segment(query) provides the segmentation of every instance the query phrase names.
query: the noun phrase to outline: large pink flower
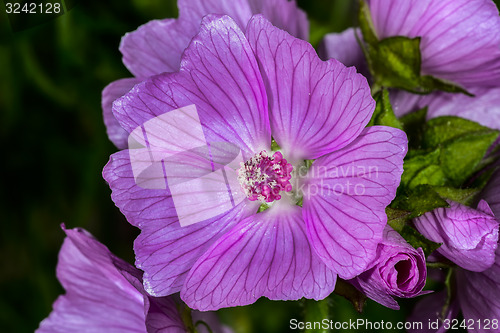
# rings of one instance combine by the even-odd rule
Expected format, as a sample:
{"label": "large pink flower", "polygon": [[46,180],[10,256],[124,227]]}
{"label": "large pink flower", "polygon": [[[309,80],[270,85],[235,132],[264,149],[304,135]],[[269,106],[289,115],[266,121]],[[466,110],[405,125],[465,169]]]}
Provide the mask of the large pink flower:
{"label": "large pink flower", "polygon": [[[196,224],[180,227],[178,214],[186,209],[196,214],[205,205],[192,201],[202,193],[200,187],[184,188],[184,200],[174,202],[173,186],[191,180],[204,173],[203,159],[184,153],[176,155],[178,173],[175,179],[165,179],[160,167],[154,190],[137,185],[130,157],[134,150],[118,152],[112,156],[103,173],[113,192],[112,199],[131,223],[142,230],[135,243],[136,265],[144,271],[144,287],[151,295],[164,296],[181,290],[181,297],[191,307],[202,310],[248,304],[263,296],[277,300],[295,300],[303,297],[321,299],[333,291],[337,275],[348,280],[361,273],[373,259],[386,222],[385,208],[394,197],[399,183],[408,142],[403,131],[387,127],[366,127],[375,107],[366,78],[335,60],[321,61],[310,44],[273,26],[260,15],[250,19],[245,35],[233,19],[226,16],[206,16],[201,29],[184,53],[179,73],[157,75],[136,86],[126,95],[114,103],[114,116],[128,133],[142,133],[152,120],[167,115],[171,111],[195,104],[208,147],[224,158],[229,151],[218,151],[217,142],[238,148],[246,162],[240,171],[223,166],[229,184],[237,184],[240,201],[233,201],[230,209]],[[181,142],[194,141],[194,130],[185,130],[186,121],[171,121],[167,130],[147,139],[131,135],[148,147],[152,157],[162,146],[177,147]],[[213,186],[207,200],[214,200],[206,210],[213,210],[226,203],[218,200],[227,197],[228,188]],[[271,150],[272,137],[281,148],[279,152]],[[315,160],[304,175],[300,174],[306,167],[305,160]],[[257,214],[260,204],[271,207]],[[209,156],[213,170],[221,169]]]}

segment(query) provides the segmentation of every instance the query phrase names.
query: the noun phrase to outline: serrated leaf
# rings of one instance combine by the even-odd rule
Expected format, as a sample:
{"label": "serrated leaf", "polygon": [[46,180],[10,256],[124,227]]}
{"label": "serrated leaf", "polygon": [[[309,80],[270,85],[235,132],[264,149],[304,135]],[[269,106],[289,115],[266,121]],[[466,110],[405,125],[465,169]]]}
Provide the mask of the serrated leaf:
{"label": "serrated leaf", "polygon": [[416,249],[422,248],[426,258],[430,254],[442,245],[440,243],[436,243],[427,239],[415,229],[407,225],[406,224],[400,234],[410,245]]}
{"label": "serrated leaf", "polygon": [[[330,310],[332,302],[328,297],[319,301],[308,299],[302,299],[301,303],[303,306],[303,316],[304,322],[320,322],[325,319],[330,319]],[[312,329],[306,327],[304,331],[307,333],[312,332],[317,333],[315,332],[326,333],[331,332],[330,328]]]}
{"label": "serrated leaf", "polygon": [[389,92],[385,89],[383,89],[374,96],[376,103],[376,107],[368,126],[372,126],[377,125],[387,126],[397,128],[402,130],[403,128],[401,124],[395,115],[391,104],[389,98]]}
{"label": "serrated leaf", "polygon": [[403,116],[399,119],[403,127],[403,129],[406,133],[408,138],[408,144],[410,149],[412,148],[419,149],[422,147],[423,135],[425,128],[428,108],[426,107],[414,112],[411,112]]}
{"label": "serrated leaf", "polygon": [[445,207],[449,207],[448,203],[442,198],[439,195],[430,185],[419,185],[414,189],[401,192],[391,204],[391,208],[409,211],[410,213],[409,217],[414,218],[423,215],[423,214],[436,208]]}
{"label": "serrated leaf", "polygon": [[480,190],[476,188],[461,189],[450,187],[442,186],[444,187],[435,187],[433,188],[443,199],[450,200],[469,206],[475,201],[475,197],[480,193]]}
{"label": "serrated leaf", "polygon": [[351,302],[356,310],[360,313],[362,313],[364,306],[366,302],[366,296],[352,285],[349,283],[339,278],[338,277],[335,287],[334,293],[342,296]]}
{"label": "serrated leaf", "polygon": [[401,178],[401,184],[406,188],[410,190],[425,184],[439,186],[445,185],[447,182],[446,176],[440,165],[440,159],[441,153],[439,148],[435,150],[424,154],[411,156],[404,161],[404,171]]}

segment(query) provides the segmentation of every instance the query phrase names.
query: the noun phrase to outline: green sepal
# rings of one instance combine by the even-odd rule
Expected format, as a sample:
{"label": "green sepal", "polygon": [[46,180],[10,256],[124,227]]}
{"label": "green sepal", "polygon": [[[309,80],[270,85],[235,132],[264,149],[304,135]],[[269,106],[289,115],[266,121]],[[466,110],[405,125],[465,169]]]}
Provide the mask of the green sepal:
{"label": "green sepal", "polygon": [[423,214],[436,208],[445,207],[449,207],[448,203],[429,185],[420,185],[412,190],[401,191],[396,198],[391,204],[391,208],[402,210],[410,212],[409,218],[414,218],[423,215]]}
{"label": "green sepal", "polygon": [[401,181],[402,186],[410,190],[415,188],[420,185],[426,184],[428,185],[441,186],[447,183],[446,175],[440,165],[440,160],[441,152],[439,148],[435,150],[427,153],[422,153],[417,151],[413,151],[404,162],[404,173],[402,174]]}
{"label": "green sepal", "polygon": [[402,231],[404,226],[411,220],[410,216],[412,212],[387,207],[386,210],[387,220],[387,224],[392,227],[392,228],[398,232]]}
{"label": "green sepal", "polygon": [[334,293],[341,296],[345,298],[352,303],[354,307],[357,312],[362,313],[364,307],[366,302],[367,297],[361,292],[349,283],[337,277],[337,281],[335,287]]}
{"label": "green sepal", "polygon": [[471,206],[474,203],[477,196],[480,192],[480,190],[476,188],[461,189],[445,186],[440,187],[433,187],[434,190],[439,194],[441,198],[454,201],[467,206]]}
{"label": "green sepal", "polygon": [[374,99],[376,102],[376,107],[368,126],[373,126],[377,125],[388,126],[400,129],[403,129],[402,125],[395,115],[389,98],[389,92],[385,89],[383,89],[375,94]]}

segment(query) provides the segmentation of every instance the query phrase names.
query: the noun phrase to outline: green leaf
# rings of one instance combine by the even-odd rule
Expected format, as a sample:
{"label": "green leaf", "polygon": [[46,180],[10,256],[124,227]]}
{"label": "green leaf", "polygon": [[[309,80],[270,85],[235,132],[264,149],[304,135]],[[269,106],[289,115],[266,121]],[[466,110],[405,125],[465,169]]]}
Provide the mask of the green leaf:
{"label": "green leaf", "polygon": [[449,207],[448,203],[442,198],[439,195],[430,185],[419,185],[414,189],[401,192],[391,204],[391,208],[402,210],[410,212],[409,218],[414,218],[423,215],[423,214],[436,208],[445,207]]}
{"label": "green leaf", "polygon": [[[301,303],[303,306],[303,314],[304,322],[320,322],[325,319],[330,319],[330,313],[332,302],[328,297],[319,301],[308,299],[302,299]],[[315,329],[306,327],[304,332],[309,333],[309,332],[313,333],[327,333],[332,331],[327,328]]]}
{"label": "green leaf", "polygon": [[411,220],[409,217],[411,213],[407,211],[403,210],[394,209],[394,208],[387,207],[386,210],[387,219],[387,223],[395,230],[399,232],[403,230],[403,228],[407,223],[407,222]]}
{"label": "green leaf", "polygon": [[480,192],[480,190],[476,188],[461,189],[450,187],[442,186],[444,187],[433,187],[434,190],[439,194],[441,198],[454,201],[460,203],[464,205],[470,206],[474,201],[476,197]]}
{"label": "green leaf", "polygon": [[400,233],[403,238],[415,249],[422,248],[426,258],[430,254],[442,245],[440,243],[436,243],[427,239],[415,229],[407,225],[405,225]]}
{"label": "green leaf", "polygon": [[441,186],[447,184],[447,179],[445,174],[440,165],[440,159],[441,153],[439,148],[427,153],[410,156],[404,162],[404,171],[401,178],[401,183],[404,188],[413,189],[420,185],[426,184],[430,185]]}
{"label": "green leaf", "polygon": [[464,136],[446,145],[442,151],[441,156],[441,163],[443,170],[447,177],[451,180],[451,184],[457,187],[461,185],[471,176],[478,171],[478,167],[480,164],[488,149],[498,136],[498,132],[492,130],[491,132],[475,133]]}
{"label": "green leaf", "polygon": [[402,124],[403,128],[407,135],[409,143],[409,148],[419,149],[422,148],[423,135],[426,123],[426,118],[428,109],[425,107],[415,112],[411,112],[403,116],[399,119]]}
{"label": "green leaf", "polygon": [[[432,149],[440,149],[439,164],[444,174],[448,180],[448,184],[459,187],[471,176],[484,166],[482,163],[485,155],[490,147],[498,137],[499,132],[483,126],[472,121],[457,117],[451,116],[445,116],[432,119],[428,122],[425,128],[423,138],[423,146]],[[433,185],[445,185],[441,184],[433,183]]]}
{"label": "green leaf", "polygon": [[358,313],[362,313],[364,306],[366,302],[366,296],[352,285],[349,283],[339,278],[338,277],[335,287],[334,293],[342,296],[351,302]]}
{"label": "green leaf", "polygon": [[374,96],[376,103],[376,107],[368,126],[380,125],[394,127],[402,130],[403,129],[402,125],[395,115],[391,104],[389,98],[389,94],[387,90],[383,89]]}
{"label": "green leaf", "polygon": [[494,132],[494,130],[469,120],[463,118],[452,116],[443,116],[441,117],[434,118],[428,121],[424,133],[424,143],[426,147],[433,148],[455,139],[457,139],[467,134],[476,133],[487,133]]}

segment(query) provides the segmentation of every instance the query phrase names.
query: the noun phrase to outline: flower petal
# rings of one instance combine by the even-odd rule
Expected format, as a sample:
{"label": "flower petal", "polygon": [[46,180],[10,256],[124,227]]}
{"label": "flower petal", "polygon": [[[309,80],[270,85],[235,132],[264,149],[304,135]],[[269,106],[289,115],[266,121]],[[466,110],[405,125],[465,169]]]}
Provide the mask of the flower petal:
{"label": "flower petal", "polygon": [[239,221],[255,212],[258,207],[246,200],[227,212],[202,222],[184,227],[180,226],[175,206],[169,188],[159,189],[149,189],[138,186],[135,180],[128,151],[122,151],[112,155],[103,172],[103,177],[109,184],[112,191],[112,199],[131,224],[140,228],[141,233],[134,243],[134,248],[136,255],[136,266],[144,271],[144,283],[146,291],[150,294],[156,296],[165,296],[179,291],[187,273],[198,258],[220,237]]}
{"label": "flower petal", "polygon": [[450,208],[439,208],[425,214],[415,220],[415,226],[425,237],[435,242],[444,244],[436,250],[447,258],[463,268],[473,271],[483,271],[491,266],[495,259],[495,253],[498,243],[498,223],[495,219],[489,207],[485,201],[481,201],[477,210],[449,201]]}
{"label": "flower petal", "polygon": [[332,58],[337,60],[347,66],[352,66],[356,67],[357,71],[367,77],[370,75],[364,54],[356,38],[356,33],[361,39],[362,37],[360,30],[356,28],[350,28],[340,33],[331,33],[326,35],[323,39],[319,47],[318,53],[322,59],[326,60]]}
{"label": "flower petal", "polygon": [[102,105],[104,121],[109,139],[113,142],[117,148],[122,149],[127,148],[128,133],[122,128],[112,113],[112,105],[115,100],[123,96],[133,88],[133,86],[140,82],[140,79],[130,78],[115,81],[105,87],[102,93]]}
{"label": "flower petal", "polygon": [[[271,140],[265,89],[256,60],[245,37],[234,21],[227,16],[210,15],[204,18],[200,32],[193,40],[184,53],[180,73],[157,75],[136,86],[126,96],[114,102],[114,115],[121,125],[130,133],[147,121],[160,116],[167,112],[195,104],[207,142],[227,142],[235,144],[250,155],[270,146]],[[185,132],[189,132],[181,122],[177,125]]]}
{"label": "flower petal", "polygon": [[467,86],[496,86],[500,78],[500,34],[491,32],[500,30],[500,19],[497,8],[491,0],[411,0],[407,1],[391,0],[369,0],[370,7],[374,26],[379,38],[402,35],[409,37],[421,37],[422,68],[422,74],[429,74]]}
{"label": "flower petal", "polygon": [[275,26],[285,31],[298,38],[305,40],[309,40],[309,22],[307,18],[307,14],[297,6],[296,0],[248,0],[253,14],[261,14]]}
{"label": "flower petal", "polygon": [[399,310],[399,305],[391,296],[407,298],[415,297],[423,294],[422,290],[426,282],[427,272],[423,250],[421,248],[415,249],[410,245],[393,229],[388,225],[386,225],[383,234],[383,239],[378,245],[376,257],[370,265],[372,267],[355,278],[350,281],[368,297],[377,302],[385,306],[395,310]]}
{"label": "flower petal", "polygon": [[382,233],[387,221],[385,207],[394,199],[403,169],[403,159],[407,150],[407,139],[404,132],[390,127],[376,126],[367,128],[357,139],[345,148],[317,159],[312,165],[304,184],[304,214],[309,238],[316,252],[328,267],[345,279],[350,279],[361,273],[374,258],[377,246],[382,237]]}
{"label": "flower petal", "polygon": [[496,171],[491,177],[489,182],[486,186],[484,190],[482,191],[481,196],[489,205],[492,211],[499,220],[500,218],[500,171]]}
{"label": "flower petal", "polygon": [[268,210],[246,219],[217,241],[194,265],[181,292],[181,297],[190,307],[204,311],[226,307],[251,304],[262,296],[275,300],[296,300],[302,297],[318,299],[323,299],[333,291],[337,276],[325,266],[313,252],[309,244],[301,215],[301,208],[297,206],[275,207],[283,203],[279,201]]}
{"label": "flower petal", "polygon": [[189,43],[191,39],[197,32],[197,27],[193,24],[185,23],[175,19],[165,19],[163,20],[153,20],[141,26],[135,31],[125,34],[122,38],[119,49],[123,56],[122,61],[129,71],[135,76],[139,78],[144,78],[164,72],[173,72],[178,71],[182,53]]}
{"label": "flower petal", "polygon": [[[465,319],[471,319],[482,324],[486,318],[490,320],[500,318],[500,247],[496,252],[496,260],[493,266],[485,271],[479,273],[462,270],[457,270],[457,284],[459,301]],[[491,332],[482,325],[481,327],[475,326],[474,332]]]}
{"label": "flower petal", "polygon": [[272,133],[278,144],[283,148],[285,156],[295,162],[301,159],[313,159],[346,146],[356,138],[367,124],[375,107],[366,79],[352,68],[348,68],[334,59],[324,62],[319,59],[315,51],[309,43],[295,38],[273,26],[261,16],[257,15],[249,23],[247,35],[256,55],[265,79],[269,101]]}
{"label": "flower petal", "polygon": [[59,255],[59,260],[57,268],[57,276],[66,291],[65,295],[59,297],[54,304],[54,310],[49,317],[42,322],[37,332],[77,332],[81,331],[92,332],[146,332],[145,314],[150,312],[151,306],[161,305],[165,311],[157,315],[157,321],[174,332],[184,332],[185,330],[179,315],[172,300],[164,298],[152,300],[144,293],[141,281],[141,272],[115,256],[105,247],[84,230],[80,229],[65,230],[67,235]]}
{"label": "flower petal", "polygon": [[144,78],[165,72],[174,72],[179,69],[182,53],[188,47],[190,40],[199,32],[201,19],[208,14],[229,15],[244,31],[252,14],[261,13],[279,27],[302,39],[308,39],[308,23],[305,13],[298,8],[295,1],[277,0],[178,0],[179,19],[168,19],[151,21],[132,32],[126,34],[122,39],[120,46],[124,64],[135,77]]}

